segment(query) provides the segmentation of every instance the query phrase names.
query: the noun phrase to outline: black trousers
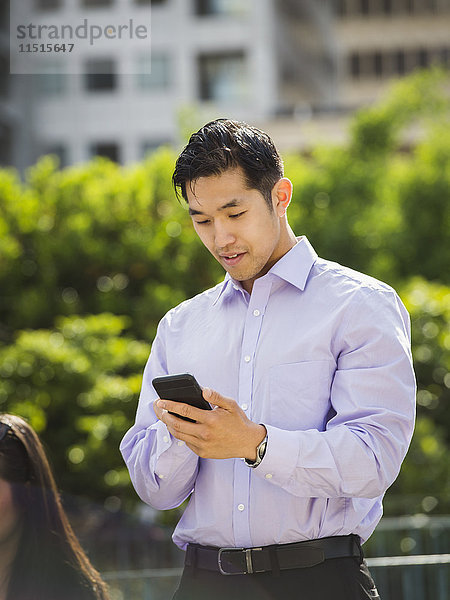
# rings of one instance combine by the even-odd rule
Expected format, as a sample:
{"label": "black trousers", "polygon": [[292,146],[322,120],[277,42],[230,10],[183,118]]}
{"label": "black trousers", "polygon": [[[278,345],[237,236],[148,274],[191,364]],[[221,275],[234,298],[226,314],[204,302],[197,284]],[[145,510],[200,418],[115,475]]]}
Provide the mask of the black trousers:
{"label": "black trousers", "polygon": [[367,600],[380,600],[376,587],[363,558],[346,557],[327,560],[321,564],[311,567],[281,571],[278,577],[269,572],[246,575],[234,575],[228,576],[215,572],[186,566],[178,589],[172,600]]}

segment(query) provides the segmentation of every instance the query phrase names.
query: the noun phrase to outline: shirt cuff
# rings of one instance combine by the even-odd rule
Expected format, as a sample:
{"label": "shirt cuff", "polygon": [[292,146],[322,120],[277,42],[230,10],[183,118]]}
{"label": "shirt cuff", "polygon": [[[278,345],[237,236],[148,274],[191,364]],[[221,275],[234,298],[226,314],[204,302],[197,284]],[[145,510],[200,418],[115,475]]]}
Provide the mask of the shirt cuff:
{"label": "shirt cuff", "polygon": [[267,431],[268,439],[266,451],[264,457],[259,466],[252,470],[259,477],[282,487],[286,487],[293,475],[298,463],[300,448],[299,432],[283,430],[263,423]]}
{"label": "shirt cuff", "polygon": [[169,433],[165,424],[161,424],[157,431],[158,447],[158,452],[155,467],[156,474],[160,479],[164,479],[170,476],[174,469],[180,468],[178,466],[197,462],[198,458],[192,450],[188,447],[184,441],[178,440]]}

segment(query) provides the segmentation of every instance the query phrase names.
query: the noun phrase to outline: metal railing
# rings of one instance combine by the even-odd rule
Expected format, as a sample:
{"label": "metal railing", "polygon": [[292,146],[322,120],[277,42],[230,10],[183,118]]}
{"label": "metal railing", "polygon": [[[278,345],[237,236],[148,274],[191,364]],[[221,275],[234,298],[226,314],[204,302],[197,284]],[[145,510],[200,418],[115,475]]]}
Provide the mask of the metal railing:
{"label": "metal railing", "polygon": [[382,600],[450,600],[450,554],[442,554],[440,555],[421,555],[367,558],[367,562],[380,594]]}
{"label": "metal railing", "polygon": [[102,573],[103,580],[109,585],[112,600],[170,600],[177,587],[182,572],[182,568],[162,568],[160,569],[152,569],[130,570]]}
{"label": "metal railing", "polygon": [[[437,555],[421,555],[367,558],[367,563],[375,580],[382,600],[450,600],[450,554],[441,554]],[[176,589],[182,570],[178,568],[128,570],[102,573],[105,580],[110,586],[113,600],[168,600]]]}
{"label": "metal railing", "polygon": [[[382,600],[450,600],[450,515],[420,515],[397,517],[384,517],[373,534],[364,546],[367,562],[379,590]],[[81,535],[81,540],[95,566],[102,572],[112,591],[112,600],[170,600],[178,584],[185,554],[175,546],[171,539],[172,529],[126,515],[118,514],[105,523],[99,518],[100,526]]]}

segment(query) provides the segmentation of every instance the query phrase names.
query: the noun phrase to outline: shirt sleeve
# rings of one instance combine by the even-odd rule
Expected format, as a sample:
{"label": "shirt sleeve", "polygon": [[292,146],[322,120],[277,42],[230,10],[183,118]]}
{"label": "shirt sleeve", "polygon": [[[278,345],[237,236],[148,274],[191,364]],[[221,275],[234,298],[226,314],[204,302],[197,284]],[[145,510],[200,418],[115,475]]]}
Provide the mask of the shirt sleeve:
{"label": "shirt sleeve", "polygon": [[145,368],[135,423],[126,433],[120,445],[120,450],[127,466],[134,488],[142,500],[156,509],[165,510],[179,506],[189,495],[193,489],[198,469],[198,457],[181,441],[176,440],[168,431],[166,425],[158,420],[153,409],[153,402],[158,396],[151,383],[154,377],[168,374],[167,370],[164,340],[165,323],[164,318],[160,324]]}
{"label": "shirt sleeve", "polygon": [[295,495],[303,497],[347,497],[374,498],[383,495],[396,478],[412,437],[415,414],[415,383],[410,346],[410,332],[409,315],[394,290],[370,290],[360,293],[360,299],[347,308],[345,321],[342,325],[336,369],[330,390],[331,412],[325,430],[287,431],[267,424],[268,442],[266,454],[260,466],[254,470],[255,474]]}

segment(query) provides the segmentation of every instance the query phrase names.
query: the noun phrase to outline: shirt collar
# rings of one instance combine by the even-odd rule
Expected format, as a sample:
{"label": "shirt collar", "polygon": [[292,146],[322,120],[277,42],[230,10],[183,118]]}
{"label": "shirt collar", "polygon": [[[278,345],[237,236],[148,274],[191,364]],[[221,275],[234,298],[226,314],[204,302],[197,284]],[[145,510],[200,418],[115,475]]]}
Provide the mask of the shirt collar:
{"label": "shirt collar", "polygon": [[232,279],[228,272],[226,275],[222,283],[223,284],[219,284],[219,290],[217,295],[213,302],[213,306],[218,302],[221,297],[225,297],[236,291],[241,291],[242,289],[239,282]]}
{"label": "shirt collar", "polygon": [[[313,247],[305,236],[301,236],[297,238],[297,244],[294,246],[282,257],[275,264],[270,270],[268,274],[272,274],[296,287],[303,292],[311,269],[318,257]],[[214,306],[222,296],[225,297],[236,291],[242,292],[242,287],[240,282],[236,281],[227,273],[221,285],[219,283],[219,290],[217,295],[213,302]]]}
{"label": "shirt collar", "polygon": [[318,257],[313,247],[305,236],[301,236],[297,238],[297,244],[290,249],[285,255],[278,260],[269,272],[291,284],[303,292],[311,269]]}

